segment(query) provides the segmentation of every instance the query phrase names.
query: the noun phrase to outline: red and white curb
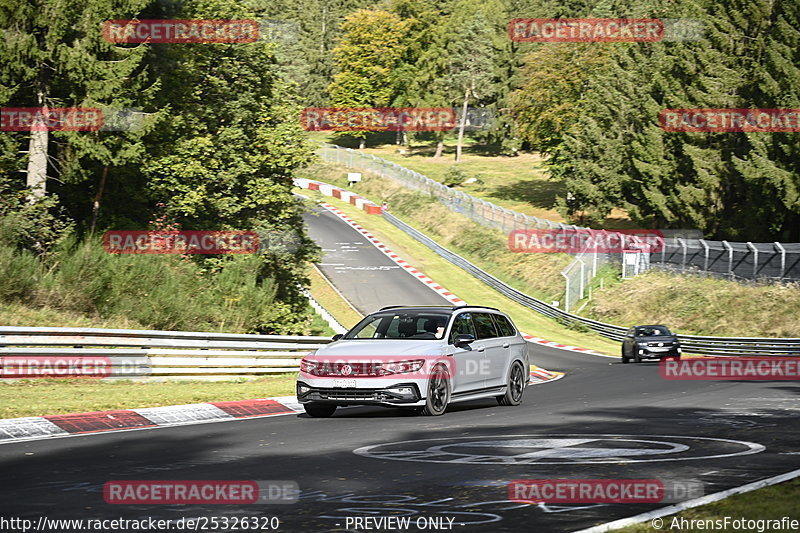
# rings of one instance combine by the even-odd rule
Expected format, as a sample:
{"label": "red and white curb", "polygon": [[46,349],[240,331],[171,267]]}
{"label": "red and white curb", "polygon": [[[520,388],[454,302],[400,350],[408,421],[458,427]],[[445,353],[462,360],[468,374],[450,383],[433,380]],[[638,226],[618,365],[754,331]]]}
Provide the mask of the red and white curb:
{"label": "red and white curb", "polygon": [[324,195],[338,198],[353,205],[369,214],[381,214],[381,207],[369,200],[351,191],[324,182],[303,178],[295,178],[293,182],[295,186],[305,189],[317,191]]}
{"label": "red and white curb", "polygon": [[[332,205],[321,201],[321,206],[331,212],[363,235],[377,248],[398,265],[405,269],[417,279],[455,305],[466,305],[466,302],[434,281],[393,252],[367,230],[347,215]],[[559,343],[523,333],[523,337],[530,342],[563,350],[596,355],[602,355],[592,350]],[[330,190],[337,189],[338,191],[349,192],[343,189],[319,182],[313,182],[320,186],[319,191],[330,196],[334,195],[321,185],[326,185]],[[294,180],[296,184],[303,188],[308,188],[308,183],[302,183],[298,180]],[[303,180],[310,183],[313,180]]]}
{"label": "red and white curb", "polygon": [[0,420],[0,444],[57,437],[127,430],[134,430],[236,420],[293,414],[302,409],[293,396],[275,398],[248,400],[215,402],[135,409],[52,415],[40,417],[28,417]]}
{"label": "red and white curb", "polygon": [[545,382],[552,381],[562,378],[565,374],[562,372],[557,372],[551,371],[532,365],[532,369],[530,373],[531,377],[531,383],[537,384]]}
{"label": "red and white curb", "polygon": [[582,348],[569,345],[566,345],[529,335],[523,333],[523,337],[530,342],[532,342],[541,345],[569,351],[591,354],[592,355],[604,355],[590,349]]}

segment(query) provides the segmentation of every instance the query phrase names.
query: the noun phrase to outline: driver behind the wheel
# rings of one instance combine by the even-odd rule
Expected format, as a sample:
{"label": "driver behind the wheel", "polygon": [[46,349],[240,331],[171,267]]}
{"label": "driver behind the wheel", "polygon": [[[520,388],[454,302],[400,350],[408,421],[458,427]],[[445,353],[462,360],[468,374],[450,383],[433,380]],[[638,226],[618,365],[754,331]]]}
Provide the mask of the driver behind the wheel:
{"label": "driver behind the wheel", "polygon": [[398,324],[398,331],[399,337],[404,338],[411,337],[417,333],[417,329],[414,320],[406,318],[401,318]]}
{"label": "driver behind the wheel", "polygon": [[425,320],[423,326],[425,331],[428,335],[426,337],[438,339],[442,339],[443,337],[446,323],[443,318],[438,317]]}

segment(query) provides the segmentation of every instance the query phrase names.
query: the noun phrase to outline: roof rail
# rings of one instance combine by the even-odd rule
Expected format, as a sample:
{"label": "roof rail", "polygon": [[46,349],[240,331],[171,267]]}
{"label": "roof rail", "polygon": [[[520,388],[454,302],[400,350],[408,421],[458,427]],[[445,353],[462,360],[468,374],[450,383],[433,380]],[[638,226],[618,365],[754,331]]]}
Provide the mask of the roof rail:
{"label": "roof rail", "polygon": [[446,305],[393,305],[389,306],[386,306],[379,309],[379,311],[398,308],[442,308],[449,307]]}
{"label": "roof rail", "polygon": [[475,308],[486,309],[495,310],[501,312],[502,312],[500,309],[492,307],[487,306],[475,305],[462,305],[458,306],[453,306],[453,309]]}
{"label": "roof rail", "polygon": [[477,308],[494,310],[502,312],[500,309],[492,307],[487,306],[475,305],[454,305],[450,306],[444,305],[393,305],[380,308],[379,311],[401,308],[442,308],[449,307],[452,309]]}

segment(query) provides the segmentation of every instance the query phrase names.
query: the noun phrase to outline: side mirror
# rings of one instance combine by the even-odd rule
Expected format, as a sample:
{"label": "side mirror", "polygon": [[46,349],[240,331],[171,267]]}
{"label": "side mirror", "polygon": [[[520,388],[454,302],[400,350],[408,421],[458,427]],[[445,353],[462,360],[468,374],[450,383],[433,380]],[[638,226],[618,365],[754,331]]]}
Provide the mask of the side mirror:
{"label": "side mirror", "polygon": [[336,341],[341,339],[345,335],[341,334],[335,334],[332,338],[333,341]]}
{"label": "side mirror", "polygon": [[459,334],[455,336],[454,343],[457,346],[466,346],[470,344],[476,340],[474,336],[470,334]]}

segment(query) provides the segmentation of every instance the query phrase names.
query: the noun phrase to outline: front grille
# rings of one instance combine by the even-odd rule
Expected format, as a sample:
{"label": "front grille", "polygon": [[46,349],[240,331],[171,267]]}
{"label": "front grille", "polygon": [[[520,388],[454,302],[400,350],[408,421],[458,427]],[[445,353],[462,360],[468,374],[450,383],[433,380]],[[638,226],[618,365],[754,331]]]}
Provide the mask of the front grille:
{"label": "front grille", "polygon": [[382,395],[373,390],[365,389],[316,389],[312,392],[319,394],[322,399],[341,400],[379,400]]}
{"label": "front grille", "polygon": [[419,397],[415,390],[414,398],[402,397],[384,390],[374,389],[332,388],[316,388],[302,396],[302,401],[351,401],[374,402],[390,401],[396,403],[416,402]]}

